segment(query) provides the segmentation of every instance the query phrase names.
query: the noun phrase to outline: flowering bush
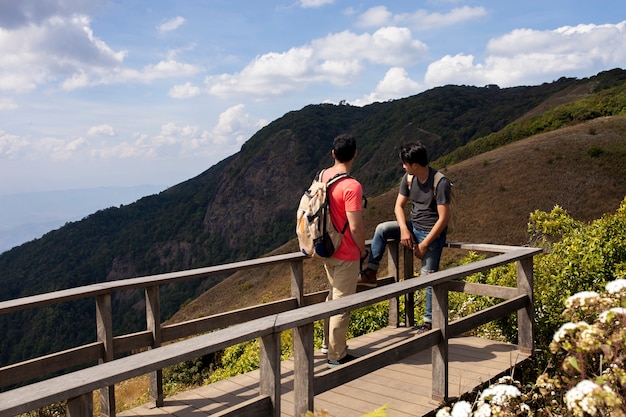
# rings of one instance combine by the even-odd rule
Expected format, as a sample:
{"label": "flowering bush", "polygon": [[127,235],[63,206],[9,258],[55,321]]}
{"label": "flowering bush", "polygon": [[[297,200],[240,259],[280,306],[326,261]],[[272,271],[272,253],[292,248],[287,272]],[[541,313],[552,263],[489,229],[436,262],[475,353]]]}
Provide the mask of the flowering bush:
{"label": "flowering bush", "polygon": [[569,320],[555,332],[550,347],[555,363],[560,364],[551,375],[545,373],[539,376],[535,384],[530,384],[523,389],[518,381],[506,376],[483,391],[474,403],[459,401],[451,407],[444,407],[437,412],[436,417],[537,416],[565,416],[569,417],[604,416],[626,417],[626,373],[625,369],[626,353],[626,279],[617,279],[607,283],[603,292],[588,291],[580,292],[566,299],[563,315]]}

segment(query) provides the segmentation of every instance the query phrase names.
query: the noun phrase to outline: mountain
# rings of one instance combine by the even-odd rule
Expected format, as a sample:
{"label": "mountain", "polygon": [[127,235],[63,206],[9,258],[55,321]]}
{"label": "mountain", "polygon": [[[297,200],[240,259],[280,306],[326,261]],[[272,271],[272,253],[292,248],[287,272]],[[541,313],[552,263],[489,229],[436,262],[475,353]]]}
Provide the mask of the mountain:
{"label": "mountain", "polygon": [[[86,284],[193,268],[256,257],[288,243],[293,237],[294,211],[300,196],[317,170],[332,163],[330,148],[333,138],[342,132],[352,132],[358,139],[358,155],[351,173],[361,181],[367,196],[393,195],[402,171],[397,155],[399,144],[421,139],[428,148],[432,159],[455,154],[455,165],[479,152],[485,152],[524,137],[519,128],[510,134],[509,126],[524,126],[529,132],[540,130],[535,121],[547,131],[561,123],[577,124],[585,120],[578,111],[564,110],[545,121],[541,117],[556,107],[591,99],[584,108],[594,109],[587,119],[620,112],[626,105],[625,70],[613,70],[585,79],[563,79],[542,85],[501,89],[497,87],[444,86],[404,99],[362,107],[329,104],[313,105],[286,114],[259,131],[238,152],[194,178],[128,205],[100,210],[77,222],[72,222],[37,239],[0,254],[1,301]],[[0,365],[93,340],[95,332],[93,305],[88,301],[66,303],[61,307],[0,317]],[[117,295],[112,302],[116,334],[142,329],[144,325],[142,294],[129,292]],[[187,282],[170,286],[162,292],[162,319],[168,319],[183,305],[218,283],[223,277],[202,282]],[[507,182],[493,198],[511,198],[517,191],[506,193]],[[390,206],[386,204],[367,211],[387,216]],[[493,183],[504,173],[496,172],[481,181]],[[490,211],[494,201],[478,201],[484,211]],[[461,186],[465,179],[450,177]],[[540,115],[525,120],[533,110]],[[500,235],[493,240],[504,244]],[[468,188],[459,187],[460,196]],[[476,241],[481,235],[466,237]]]}
{"label": "mountain", "polygon": [[[452,182],[458,214],[454,232],[448,238],[453,241],[519,245],[529,244],[529,238],[526,231],[530,213],[536,210],[549,212],[558,204],[576,219],[588,222],[615,211],[626,196],[626,115],[598,118],[572,126],[526,138],[470,158],[442,170]],[[290,297],[290,272],[287,265],[280,265],[252,274],[245,272],[233,274],[182,308],[168,322],[173,323]],[[371,238],[376,225],[383,221],[394,220],[393,207],[398,191],[397,185],[387,192],[368,200],[368,207],[365,212],[366,235]],[[319,261],[307,260],[304,267],[305,293],[327,289],[327,279]],[[298,251],[295,239],[273,252],[280,253]],[[445,250],[441,267],[454,260],[455,250]]]}

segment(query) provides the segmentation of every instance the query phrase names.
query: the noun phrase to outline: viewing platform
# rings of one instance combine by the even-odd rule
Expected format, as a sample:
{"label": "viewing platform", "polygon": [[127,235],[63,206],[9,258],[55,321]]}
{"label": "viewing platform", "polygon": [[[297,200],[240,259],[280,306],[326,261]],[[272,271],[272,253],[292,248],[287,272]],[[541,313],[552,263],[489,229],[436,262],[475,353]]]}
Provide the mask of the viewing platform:
{"label": "viewing platform", "polygon": [[[99,392],[101,416],[116,416],[115,384],[146,374],[150,376],[150,405],[125,411],[118,415],[229,416],[302,416],[308,411],[327,410],[331,417],[361,416],[386,404],[388,416],[424,416],[439,408],[441,403],[471,391],[483,383],[493,383],[499,376],[510,374],[515,366],[531,356],[534,349],[533,257],[542,251],[535,248],[465,243],[446,243],[449,248],[486,253],[485,259],[418,277],[414,276],[412,251],[403,250],[397,242],[389,242],[387,276],[379,278],[378,287],[326,302],[327,291],[304,294],[304,262],[314,262],[298,252],[191,270],[106,282],[0,302],[0,315],[90,298],[94,300],[97,334],[93,343],[0,367],[0,417],[10,417],[64,401],[68,417],[93,417],[93,391]],[[259,269],[279,266],[291,275],[291,296],[282,300],[168,325],[160,322],[160,287],[185,280],[227,275],[241,270],[257,275]],[[165,398],[162,372],[166,367],[207,355],[250,340],[259,340],[259,370]],[[327,369],[325,356],[314,350],[314,322],[327,320],[331,316],[381,302],[388,303],[389,327],[348,340],[349,348],[359,359],[332,369]],[[140,289],[145,293],[146,330],[113,337],[112,293]],[[517,345],[512,345],[466,335],[481,325],[514,314],[517,320]],[[496,304],[462,317],[449,318],[448,294],[452,292],[489,297]],[[415,292],[430,286],[433,291],[433,330],[418,335],[414,326]],[[465,277],[509,264],[515,265],[516,282],[510,287],[464,282]],[[293,356],[281,362],[281,333],[286,331],[293,334]],[[400,317],[400,300],[404,302],[404,316]]]}
{"label": "viewing platform", "polygon": [[[388,417],[414,417],[425,416],[435,412],[442,405],[431,398],[432,384],[431,356],[429,351],[423,351],[314,397],[315,410],[326,410],[332,417],[357,417],[373,411],[384,405]],[[449,340],[449,374],[448,391],[451,397],[458,397],[477,388],[484,383],[494,382],[498,377],[511,374],[512,368],[530,357],[512,345],[475,337],[462,337]],[[204,415],[216,415],[236,404],[240,404],[255,397],[259,390],[259,372],[258,370],[165,398],[163,406],[158,408],[153,405],[145,405],[119,413],[118,416],[163,416],[190,417]],[[415,329],[389,327],[348,341],[351,353],[361,357],[386,348],[404,339],[418,337]],[[292,359],[284,361],[281,366],[281,417],[294,417],[293,372],[294,364]],[[315,351],[314,374],[319,375],[329,371],[326,365],[326,354]],[[351,366],[360,366],[356,360]]]}

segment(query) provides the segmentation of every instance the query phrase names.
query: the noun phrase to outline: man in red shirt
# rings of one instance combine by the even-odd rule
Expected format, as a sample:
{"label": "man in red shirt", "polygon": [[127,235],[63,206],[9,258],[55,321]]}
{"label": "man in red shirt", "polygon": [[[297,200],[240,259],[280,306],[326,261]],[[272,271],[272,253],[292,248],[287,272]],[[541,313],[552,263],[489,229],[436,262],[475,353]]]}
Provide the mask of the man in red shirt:
{"label": "man in red shirt", "polygon": [[[348,227],[345,232],[339,247],[331,257],[324,259],[325,270],[331,287],[331,299],[341,298],[356,292],[361,260],[367,256],[362,208],[363,193],[361,184],[353,178],[347,177],[332,185],[328,194],[331,219],[334,226],[343,225],[348,221]],[[336,367],[355,358],[347,352],[346,334],[350,318],[350,311],[330,317],[328,343],[328,368]],[[356,140],[352,135],[342,134],[334,139],[333,146],[331,153],[334,159],[334,165],[324,171],[322,180],[327,181],[337,174],[345,172],[349,173],[356,155]]]}

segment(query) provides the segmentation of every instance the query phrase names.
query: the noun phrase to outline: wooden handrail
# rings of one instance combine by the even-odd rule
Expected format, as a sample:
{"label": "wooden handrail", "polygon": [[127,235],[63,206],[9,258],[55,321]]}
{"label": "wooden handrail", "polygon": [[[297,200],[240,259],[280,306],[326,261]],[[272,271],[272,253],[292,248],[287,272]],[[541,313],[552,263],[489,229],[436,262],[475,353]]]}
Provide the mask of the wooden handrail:
{"label": "wooden handrail", "polygon": [[296,260],[302,260],[307,258],[301,253],[295,252],[267,257],[202,268],[120,280],[94,284],[14,299],[0,302],[0,314],[4,314],[74,300],[88,298],[116,291],[144,288],[155,285],[164,285],[169,283],[192,279],[205,278],[210,276],[231,273],[243,270]]}
{"label": "wooden handrail", "polygon": [[[333,315],[382,301],[394,299],[428,286],[433,286],[433,331],[395,348],[393,354],[396,359],[417,349],[436,347],[433,351],[433,399],[447,398],[447,368],[437,366],[446,357],[447,339],[455,335],[506,314],[518,311],[520,347],[532,352],[532,258],[542,250],[533,248],[494,246],[499,254],[483,260],[422,276],[419,280],[408,279],[321,304],[305,305],[303,294],[296,308],[286,310],[267,308],[263,316],[182,341],[162,346],[161,333],[165,333],[166,326],[160,326],[156,334],[152,325],[152,350],[113,360],[114,344],[109,330],[104,329],[99,347],[101,364],[67,374],[0,393],[0,417],[26,412],[56,402],[68,399],[68,415],[89,415],[92,390],[107,390],[108,398],[112,400],[112,384],[143,374],[160,371],[164,367],[195,358],[252,339],[261,338],[261,391],[257,401],[251,401],[249,406],[263,408],[266,414],[280,415],[280,391],[278,373],[280,350],[279,336],[282,331],[294,329],[294,354],[296,382],[294,389],[296,413],[302,414],[312,409],[313,395],[332,388],[345,378],[353,379],[374,366],[369,356],[377,356],[376,366],[388,362],[385,351],[369,355],[338,369],[346,374],[341,378],[327,376],[331,370],[313,378],[311,359],[313,355],[313,323]],[[281,262],[290,262],[295,269],[292,274],[301,275],[296,266],[306,259],[302,254],[294,253],[212,267],[88,286],[0,303],[0,313],[25,309],[80,298],[97,296],[106,320],[107,297],[113,289],[151,288],[180,279],[197,278]],[[468,289],[506,294],[508,300],[482,312],[448,324],[447,310],[447,290]],[[466,287],[459,285],[455,280],[512,262],[518,262],[518,288],[501,289],[473,284]],[[487,251],[492,245],[461,244],[450,246],[464,249]],[[0,369],[0,376],[14,374],[21,364],[16,364]],[[152,298],[152,309],[157,309],[158,298]],[[191,326],[194,332],[205,329],[201,326]],[[399,271],[396,264],[390,270]]]}

